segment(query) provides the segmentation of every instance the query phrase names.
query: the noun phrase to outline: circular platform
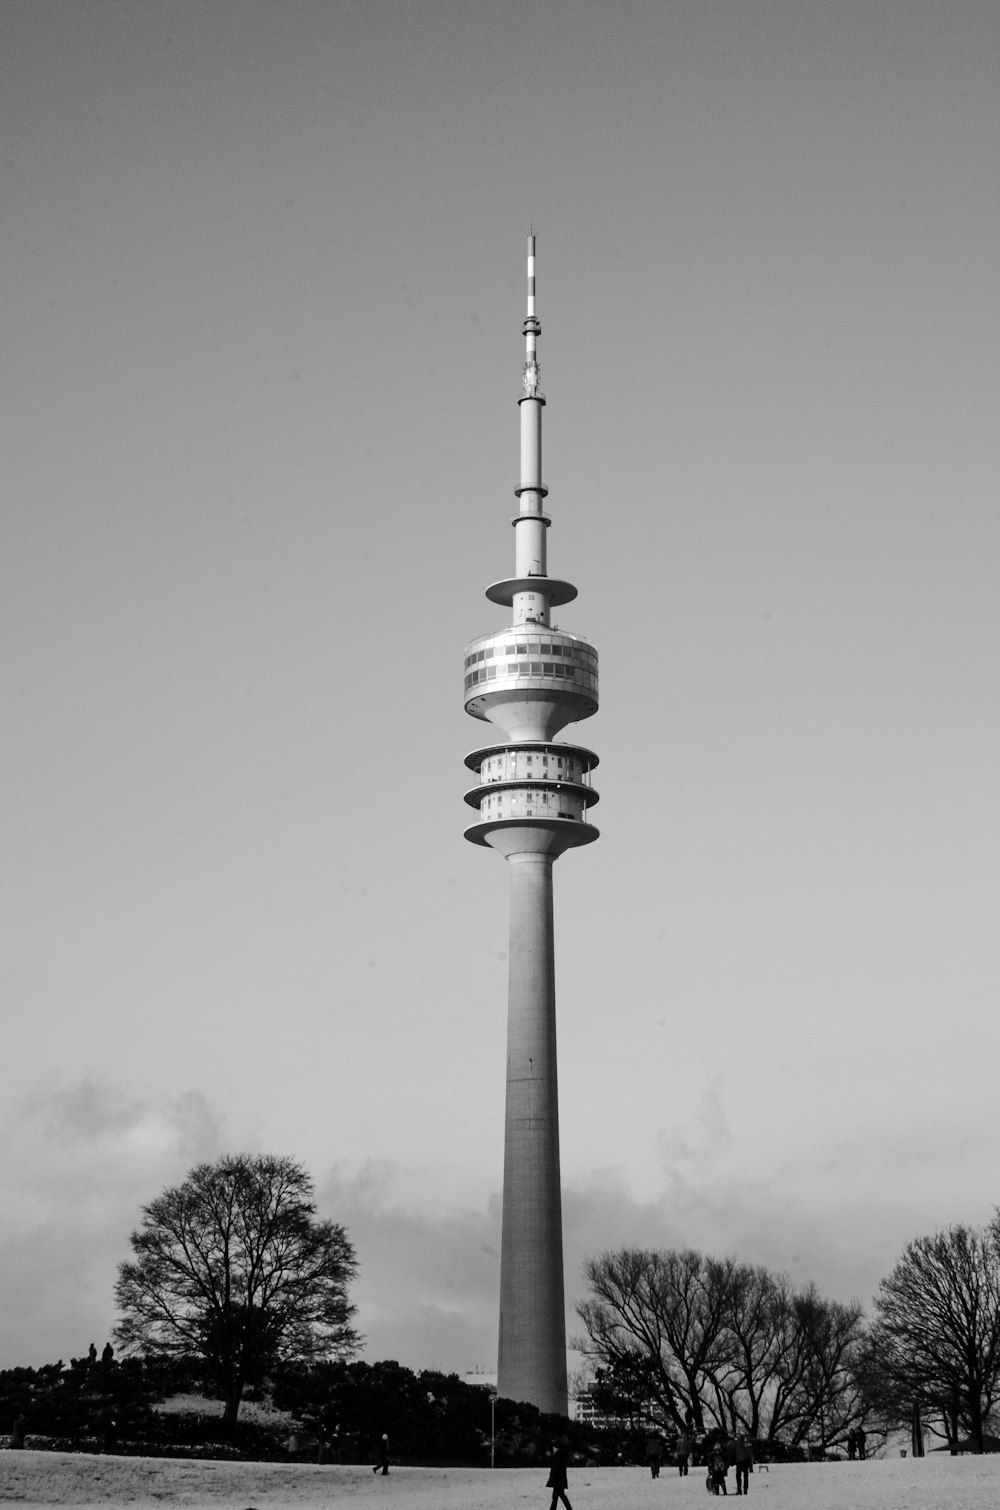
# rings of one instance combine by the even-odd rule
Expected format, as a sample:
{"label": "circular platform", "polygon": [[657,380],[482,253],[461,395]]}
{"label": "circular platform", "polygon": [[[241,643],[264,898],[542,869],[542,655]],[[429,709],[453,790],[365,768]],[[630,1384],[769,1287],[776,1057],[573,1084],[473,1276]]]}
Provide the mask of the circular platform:
{"label": "circular platform", "polygon": [[527,592],[541,593],[547,597],[550,607],[562,606],[578,597],[578,590],[574,585],[566,581],[545,576],[530,576],[499,581],[487,587],[485,594],[488,600],[496,604],[508,607],[512,606],[515,594]]}

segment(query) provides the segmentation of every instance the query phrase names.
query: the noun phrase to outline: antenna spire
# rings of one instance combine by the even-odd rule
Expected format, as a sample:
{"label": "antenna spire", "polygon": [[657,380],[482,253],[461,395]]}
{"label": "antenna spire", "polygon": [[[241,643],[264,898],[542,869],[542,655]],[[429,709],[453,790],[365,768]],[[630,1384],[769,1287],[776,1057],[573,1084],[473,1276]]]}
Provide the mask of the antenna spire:
{"label": "antenna spire", "polygon": [[525,360],[522,385],[523,396],[544,400],[540,388],[540,370],[537,355],[537,339],[541,332],[541,326],[536,314],[535,250],[536,234],[533,227],[529,231],[527,239],[527,310],[523,328],[526,344]]}

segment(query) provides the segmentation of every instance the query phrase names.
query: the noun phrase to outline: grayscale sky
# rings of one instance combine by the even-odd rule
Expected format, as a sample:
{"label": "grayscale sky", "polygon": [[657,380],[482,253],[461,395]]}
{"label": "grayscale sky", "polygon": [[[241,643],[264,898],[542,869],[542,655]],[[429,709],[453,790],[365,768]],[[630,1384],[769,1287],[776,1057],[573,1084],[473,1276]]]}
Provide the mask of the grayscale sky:
{"label": "grayscale sky", "polygon": [[114,1273],[142,1205],[200,1160],[243,1149],[293,1155],[314,1175],[321,1211],[346,1223],[362,1264],[355,1293],[369,1357],[458,1370],[494,1367],[504,1079],[507,875],[501,858],[463,842],[466,752],[489,738],[462,710],[463,645],[505,621],[482,590],[512,569],[526,230],[537,225],[551,570],[580,587],[559,622],[601,650],[602,711],[573,736],[599,752],[599,844],[561,859],[555,871],[567,1301],[572,1314],[586,1255],[625,1244],[691,1245],[752,1260],[865,1304],[907,1239],[953,1221],[984,1222],[1000,1198],[1000,838],[998,322],[1000,9],[990,0],[454,0],[157,0],[7,0],[0,6],[3,734],[0,1367],[78,1356],[110,1332]]}

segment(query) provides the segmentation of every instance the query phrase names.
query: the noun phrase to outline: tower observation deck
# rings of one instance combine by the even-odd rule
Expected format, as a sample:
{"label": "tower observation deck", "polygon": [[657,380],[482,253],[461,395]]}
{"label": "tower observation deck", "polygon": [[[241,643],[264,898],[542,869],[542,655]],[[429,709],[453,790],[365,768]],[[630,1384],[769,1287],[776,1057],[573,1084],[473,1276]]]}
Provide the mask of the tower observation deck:
{"label": "tower observation deck", "polygon": [[535,233],[529,233],[527,315],[523,325],[526,349],[519,406],[521,451],[513,576],[487,587],[487,600],[513,610],[510,627],[475,639],[465,648],[465,711],[496,726],[503,738],[467,755],[465,763],[479,779],[464,798],[477,815],[464,834],[472,842],[496,849],[511,865],[508,1027],[498,1384],[501,1397],[531,1402],[544,1411],[567,1414],[566,1345],[559,1149],[552,885],[552,864],[565,850],[588,844],[599,836],[588,815],[599,798],[590,781],[599,759],[589,749],[555,739],[566,726],[595,714],[598,706],[598,655],[590,641],[554,626],[551,611],[576,599],[576,587],[547,573],[547,491],[542,481],[542,409],[537,343],[541,330],[535,307]]}

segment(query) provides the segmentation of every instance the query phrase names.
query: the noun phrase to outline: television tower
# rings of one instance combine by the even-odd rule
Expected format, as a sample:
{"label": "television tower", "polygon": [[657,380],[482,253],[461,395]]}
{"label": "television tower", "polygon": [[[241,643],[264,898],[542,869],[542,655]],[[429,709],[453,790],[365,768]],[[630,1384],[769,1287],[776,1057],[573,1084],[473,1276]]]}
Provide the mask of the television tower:
{"label": "television tower", "polygon": [[470,715],[497,725],[504,738],[465,757],[479,782],[464,798],[478,816],[465,832],[467,840],[499,850],[510,866],[509,988],[498,1378],[499,1396],[529,1402],[546,1412],[567,1414],[566,1342],[558,1120],[552,871],[559,854],[598,838],[587,811],[599,799],[589,780],[598,757],[581,746],[553,742],[563,727],[594,714],[598,706],[598,656],[591,643],[552,624],[551,612],[578,596],[574,585],[547,575],[545,489],[542,482],[541,418],[545,400],[540,388],[537,343],[541,329],[535,306],[535,233],[528,235],[526,351],[519,403],[521,455],[515,533],[515,574],[486,588],[487,600],[512,609],[511,627],[471,641],[465,653],[465,708]]}

